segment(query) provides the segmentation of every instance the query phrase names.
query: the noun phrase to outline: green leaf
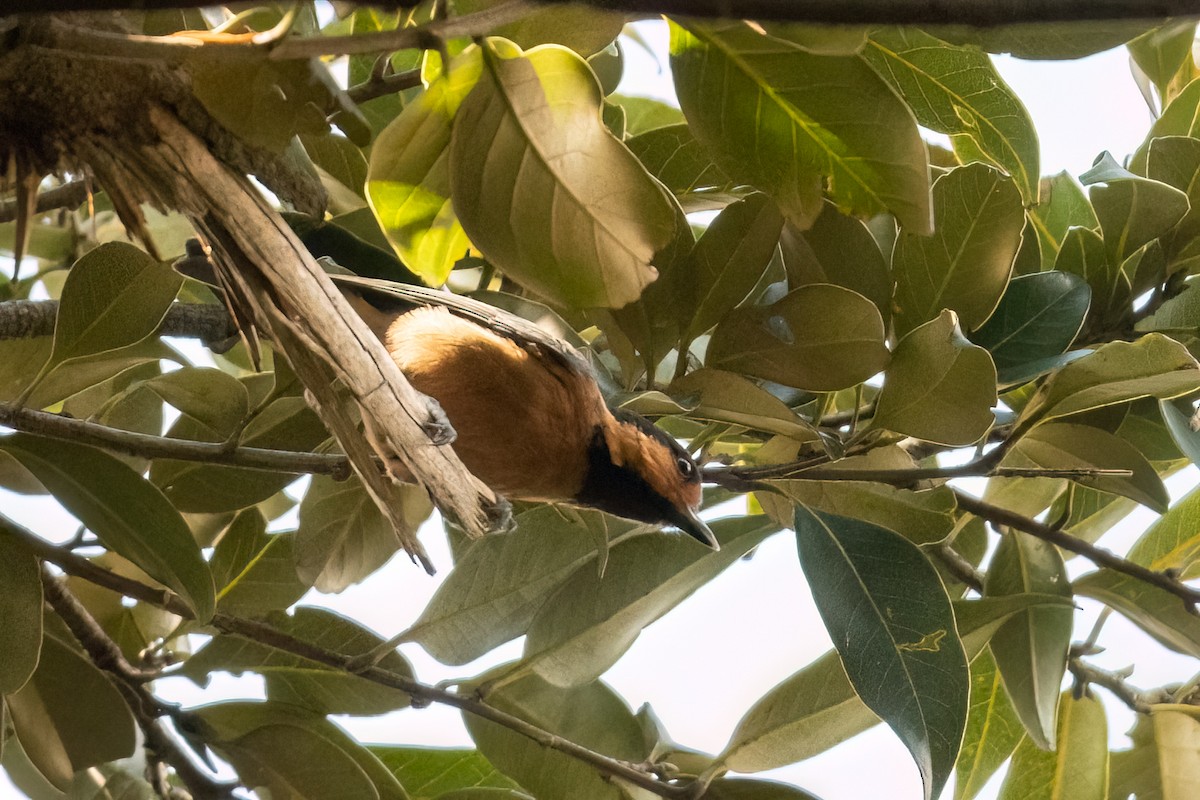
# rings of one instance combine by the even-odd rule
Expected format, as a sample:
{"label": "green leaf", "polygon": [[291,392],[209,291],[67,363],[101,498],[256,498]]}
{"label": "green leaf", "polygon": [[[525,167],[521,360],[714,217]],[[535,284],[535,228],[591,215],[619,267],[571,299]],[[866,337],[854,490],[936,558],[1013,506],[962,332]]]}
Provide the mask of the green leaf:
{"label": "green leaf", "polygon": [[1154,139],[1167,136],[1184,136],[1199,139],[1200,128],[1200,78],[1191,81],[1172,99],[1152,126],[1143,142],[1130,159],[1129,168],[1134,173],[1145,174],[1149,149]]}
{"label": "green leaf", "polygon": [[707,352],[705,365],[812,391],[832,391],[856,385],[882,370],[890,357],[883,340],[885,333],[879,311],[869,300],[853,291],[829,284],[812,284],[792,291],[771,305],[742,308],[729,313],[713,333]]}
{"label": "green leaf", "polygon": [[1058,251],[1054,269],[1060,273],[1077,275],[1085,280],[1091,289],[1090,315],[1097,326],[1103,327],[1107,323],[1116,324],[1128,312],[1132,289],[1129,279],[1122,271],[1119,263],[1114,265],[1107,255],[1104,241],[1097,231],[1087,228],[1072,228],[1066,235]]}
{"label": "green leaf", "polygon": [[625,113],[627,131],[631,137],[673,126],[680,126],[686,130],[683,113],[678,107],[650,98],[611,93],[608,97],[608,101],[620,107]]}
{"label": "green leaf", "polygon": [[478,80],[482,69],[481,51],[476,47],[470,47],[452,61],[449,71],[444,71],[384,129],[372,147],[366,181],[367,199],[389,242],[403,261],[428,284],[437,286],[445,282],[454,266],[472,247],[452,207],[449,152],[453,120],[461,104]]}
{"label": "green leaf", "polygon": [[1158,89],[1160,97],[1168,97],[1167,88],[1186,60],[1191,57],[1193,41],[1196,35],[1196,23],[1184,21],[1165,25],[1147,32],[1130,41],[1127,46],[1134,62]]}
{"label": "green leaf", "polygon": [[[1054,746],[1054,727],[1060,688],[1065,671],[1074,615],[1070,608],[1044,607],[1022,611],[1003,624],[992,637],[992,650],[1014,708],[1036,745],[1047,750]],[[1071,597],[1071,588],[1061,556],[1052,545],[1016,530],[1003,537],[987,573],[985,596],[996,597],[1033,592]]]}
{"label": "green leaf", "polygon": [[1196,566],[1200,559],[1200,489],[1193,489],[1145,531],[1129,551],[1128,558],[1136,563],[1158,571],[1169,569],[1178,570],[1183,578],[1195,577],[1198,572]]}
{"label": "green leaf", "polygon": [[135,344],[154,334],[182,282],[182,277],[141,250],[129,244],[114,242],[99,246],[79,259],[68,273],[56,322],[53,350],[45,370],[71,359],[92,356]]}
{"label": "green leaf", "polygon": [[778,209],[766,195],[756,193],[725,208],[711,223],[696,243],[686,261],[667,278],[674,287],[674,306],[685,341],[690,341],[717,324],[735,307],[741,304],[758,284],[776,250],[783,221]]}
{"label": "green leaf", "polygon": [[611,548],[603,577],[589,565],[580,566],[542,606],[528,628],[523,659],[515,667],[512,674],[523,675],[532,671],[551,684],[566,687],[588,683],[599,677],[621,657],[645,628],[778,530],[777,525],[764,515],[723,519],[711,524],[722,549],[716,553],[681,535],[655,534],[636,537]]}
{"label": "green leaf", "polygon": [[1026,203],[1032,205],[1038,202],[1039,176],[1039,146],[1036,132],[1026,109],[1000,76],[987,55],[974,47],[951,45],[917,29],[885,28],[873,31],[863,51],[864,58],[910,106],[920,125],[951,136],[968,138],[977,152],[1012,176]]}
{"label": "green leaf", "polygon": [[1165,183],[1185,193],[1189,201],[1189,210],[1172,230],[1162,235],[1160,241],[1166,254],[1168,274],[1180,271],[1195,272],[1200,265],[1200,140],[1187,137],[1168,136],[1153,140],[1150,144],[1147,165],[1147,177]]}
{"label": "green leaf", "polygon": [[[266,677],[267,697],[273,701],[306,708],[320,714],[376,715],[410,706],[410,696],[400,690],[380,685],[343,670],[335,669],[257,641],[230,635],[218,635],[187,661],[179,674],[204,687],[213,671],[236,673],[254,672]],[[311,607],[298,607],[293,616],[276,616],[271,619],[275,628],[300,640],[348,656],[362,655],[384,643],[382,639],[351,620],[326,609]],[[412,678],[412,666],[397,652],[389,652],[380,663],[381,668]]]}
{"label": "green leaf", "polygon": [[1075,179],[1068,172],[1064,171],[1050,177],[1042,179],[1039,204],[1027,212],[1027,220],[1037,238],[1040,257],[1040,270],[1053,269],[1064,240],[1072,227],[1098,229],[1099,223],[1087,197]]}
{"label": "green leaf", "polygon": [[1179,597],[1162,589],[1121,573],[1105,568],[1089,574],[1073,582],[1074,589],[1077,594],[1095,599],[1120,612],[1165,647],[1200,659],[1200,618],[1189,612]]}
{"label": "green leaf", "polygon": [[992,408],[997,402],[995,368],[987,351],[970,343],[961,333],[956,315],[951,311],[943,311],[937,318],[916,328],[901,340],[888,367],[872,424],[877,427],[947,445],[966,445],[978,441],[994,423]]}
{"label": "green leaf", "polygon": [[[775,768],[806,759],[873,726],[879,720],[863,703],[851,685],[836,651],[829,651],[775,687],[762,697],[742,719],[717,762],[739,772],[756,772]],[[1070,609],[1070,601],[1059,597],[1029,594],[1006,597],[953,602],[958,630],[969,659],[974,658],[984,649],[995,630],[1016,613],[1047,603]]]}
{"label": "green leaf", "polygon": [[1107,800],[1109,759],[1106,716],[1103,705],[1098,698],[1086,697],[1075,699],[1067,691],[1063,696],[1058,723],[1056,752],[1049,752],[1038,746],[1032,738],[1026,738],[1017,749],[1010,768],[999,794],[1001,800]]}
{"label": "green leaf", "polygon": [[76,642],[64,642],[47,630],[38,666],[24,688],[4,698],[17,739],[28,758],[45,779],[62,791],[67,791],[74,773],[85,768],[132,756],[137,740],[133,716],[119,691],[100,670],[75,649]]}
{"label": "green leaf", "polygon": [[305,151],[315,166],[324,173],[323,178],[327,188],[331,188],[325,176],[332,179],[339,186],[350,190],[356,197],[357,204],[361,206],[361,198],[365,200],[365,185],[367,178],[368,165],[361,149],[345,137],[331,132],[324,135],[302,135],[300,139]]}
{"label": "green leaf", "polygon": [[604,127],[598,115],[601,99],[594,75],[581,58],[565,48],[547,45],[520,57],[506,58],[492,48],[485,51],[483,73],[455,117],[450,145],[452,198],[463,227],[489,260],[520,285],[559,305],[621,307],[636,299],[657,274],[650,260],[673,239],[676,223],[673,205],[660,185],[650,177],[632,154]]}
{"label": "green leaf", "polygon": [[[768,484],[789,499],[826,513],[858,518],[893,530],[916,544],[928,544],[945,540],[954,529],[956,504],[953,494],[946,486],[920,491],[898,488],[872,481],[833,480],[825,481],[807,478],[799,480],[771,480]],[[845,458],[836,462],[836,470],[911,469],[917,467],[910,456],[897,448],[878,447],[863,455]],[[758,496],[765,509],[784,525],[789,524],[792,513],[791,504],[785,504],[787,509],[773,509],[772,496],[764,493]]]}
{"label": "green leaf", "polygon": [[[296,475],[192,462],[157,460],[151,466],[150,479],[180,511],[206,513],[238,510],[265,500],[296,480]],[[319,418],[302,397],[288,396],[273,400],[248,422],[239,440],[240,446],[309,452],[329,436]],[[182,416],[168,432],[167,437],[208,441],[213,438],[205,427]]]}
{"label": "green leaf", "polygon": [[992,313],[1008,285],[1024,222],[1021,196],[1012,180],[994,169],[981,164],[974,164],[948,171],[933,184],[933,201],[936,229],[931,237],[912,230],[902,230],[891,257],[896,281],[896,334],[902,336],[947,308],[957,312],[966,331],[977,329]]}
{"label": "green leaf", "polygon": [[248,413],[248,394],[244,385],[227,373],[211,368],[189,367],[158,376],[136,385],[151,391],[173,407],[205,426],[216,436],[228,436]]}
{"label": "green leaf", "polygon": [[1137,175],[1120,168],[1106,152],[1093,168],[1079,178],[1085,185],[1089,185],[1090,198],[1102,231],[1110,266],[1120,265],[1141,247],[1171,229],[1189,210],[1188,195],[1171,185]]}
{"label": "green leaf", "polygon": [[974,343],[987,349],[992,356],[1000,381],[1004,383],[1006,374],[1016,374],[1025,365],[1062,354],[1068,349],[1081,329],[1090,304],[1091,290],[1079,277],[1064,272],[1046,271],[1014,278],[1010,283],[994,313],[970,338]]}
{"label": "green leaf", "polygon": [[[637,763],[647,756],[640,726],[622,699],[600,681],[570,689],[557,688],[533,675],[486,694],[488,704],[518,717],[554,735],[610,757]],[[536,742],[512,730],[464,711],[463,719],[472,738],[486,759],[540,800],[621,800],[624,796],[619,787],[591,766]]]}
{"label": "green leaf", "polygon": [[0,695],[12,694],[25,685],[37,666],[42,645],[42,608],[43,596],[37,557],[13,534],[6,530],[7,521],[0,516],[0,586],[4,587],[0,595],[0,671]]}
{"label": "green leaf", "polygon": [[1036,427],[1022,437],[1005,457],[1001,466],[1012,467],[1032,467],[1052,469],[1119,469],[1132,471],[1130,476],[1082,476],[1071,479],[1082,485],[1128,497],[1160,513],[1165,513],[1169,504],[1169,496],[1156,470],[1134,446],[1117,436],[1091,426],[1066,423],[1052,423]]}
{"label": "green leaf", "polygon": [[[584,56],[595,54],[609,46],[621,32],[626,17],[622,13],[584,6],[570,6],[561,8],[534,9],[517,20],[489,31],[489,35],[509,39],[525,49],[547,43],[563,45]],[[458,16],[501,5],[502,0],[456,0],[455,12]]]}
{"label": "green leaf", "polygon": [[931,229],[928,168],[925,151],[911,112],[860,56],[827,56],[808,53],[802,45],[772,36],[745,22],[688,22],[686,27],[671,23],[671,66],[680,103],[697,138],[709,148],[728,175],[769,193],[792,222],[805,229],[821,211],[823,186],[840,208],[862,215],[891,211],[907,229],[926,235]]}
{"label": "green leaf", "polygon": [[800,559],[816,603],[850,679],[864,703],[884,719],[910,751],[922,775],[927,800],[938,796],[953,768],[966,721],[970,678],[966,657],[955,627],[954,613],[937,573],[916,546],[885,528],[854,519],[822,514],[798,507],[795,522]]}
{"label": "green leaf", "polygon": [[370,750],[406,788],[411,800],[431,800],[447,792],[468,788],[498,788],[517,789],[518,785],[502,774],[476,750],[402,746],[371,746]]}
{"label": "green leaf", "polygon": [[116,458],[92,447],[62,440],[51,440],[23,433],[14,433],[0,438],[0,448],[15,458],[39,480],[65,508],[97,536],[105,546],[127,558],[152,577],[174,590],[203,623],[211,617],[215,602],[213,580],[207,565],[182,518],[158,489]]}
{"label": "green leaf", "polygon": [[710,800],[820,800],[815,795],[790,785],[773,781],[732,778],[718,778],[709,785],[704,796]]}
{"label": "green leaf", "polygon": [[597,559],[592,531],[601,531],[611,546],[629,536],[644,531],[644,527],[590,510],[558,508],[546,504],[516,516],[516,530],[502,536],[488,536],[473,543],[446,578],[415,623],[404,634],[405,641],[415,641],[440,662],[453,665],[467,664],[508,640],[524,634],[535,614],[548,598],[575,570],[588,568]]}
{"label": "green leaf", "polygon": [[687,416],[692,419],[729,423],[788,437],[800,441],[814,440],[818,438],[814,428],[778,398],[754,382],[733,373],[709,368],[703,368],[689,373],[671,384],[670,389],[674,396],[684,399],[695,398],[695,405],[688,403]]}
{"label": "green leaf", "polygon": [[1141,800],[1162,800],[1162,777],[1160,773],[1160,761],[1155,734],[1155,719],[1149,715],[1138,715],[1129,736],[1133,745],[1128,749],[1110,751],[1110,782],[1108,800],[1127,800],[1131,795]]}
{"label": "green leaf", "polygon": [[870,300],[878,308],[886,326],[891,317],[893,282],[884,256],[864,223],[839,212],[833,204],[827,202],[810,229],[802,231],[789,223],[784,226],[780,242],[783,258],[791,288],[823,283],[835,284],[854,291]]}
{"label": "green leaf", "polygon": [[711,193],[725,192],[733,188],[733,182],[714,162],[686,124],[676,124],[655,128],[636,135],[626,141],[626,145],[652,175],[674,194],[678,196],[707,191]]}
{"label": "green leaf", "polygon": [[956,43],[974,45],[990,53],[1011,55],[1016,58],[1038,60],[1076,59],[1116,47],[1136,37],[1152,27],[1152,23],[1141,20],[1072,20],[1067,22],[1048,23],[1042,22],[1008,24],[991,27],[970,27],[953,25],[926,26],[940,37]]}
{"label": "green leaf", "polygon": [[984,650],[971,664],[970,706],[964,739],[955,767],[954,800],[972,800],[1004,762],[1010,757],[1024,736],[1024,731],[1005,692],[998,669],[990,652]]}
{"label": "green leaf", "polygon": [[307,710],[279,703],[234,701],[202,706],[192,710],[201,738],[236,769],[240,780],[247,788],[264,790],[274,797],[302,800],[350,800],[354,798],[378,798],[382,800],[407,800],[407,794],[383,764],[336,725]]}
{"label": "green leaf", "polygon": [[1133,342],[1116,341],[1103,344],[1088,356],[1071,362],[1055,373],[1038,389],[1021,414],[1020,422],[1043,421],[1145,397],[1167,399],[1190,393],[1200,388],[1200,366],[1183,345],[1161,334],[1148,334]]}
{"label": "green leaf", "polygon": [[1163,796],[1166,800],[1193,797],[1200,786],[1200,760],[1197,756],[1195,744],[1200,736],[1200,717],[1193,706],[1178,704],[1160,704],[1152,707],[1151,712],[1159,755]]}
{"label": "green leaf", "polygon": [[[391,521],[386,519],[357,476],[339,482],[328,476],[314,476],[300,506],[300,517],[295,543],[296,571],[302,581],[326,593],[339,592],[369,576],[397,552],[399,543]],[[397,487],[398,495],[403,500],[401,512],[411,534],[429,515],[433,508],[423,487],[412,484]]]}
{"label": "green leaf", "polygon": [[286,609],[299,600],[311,585],[297,575],[294,556],[296,533],[266,534],[266,520],[257,508],[240,511],[216,544],[210,564],[218,591],[217,597],[220,610],[229,613],[256,616],[266,612]]}

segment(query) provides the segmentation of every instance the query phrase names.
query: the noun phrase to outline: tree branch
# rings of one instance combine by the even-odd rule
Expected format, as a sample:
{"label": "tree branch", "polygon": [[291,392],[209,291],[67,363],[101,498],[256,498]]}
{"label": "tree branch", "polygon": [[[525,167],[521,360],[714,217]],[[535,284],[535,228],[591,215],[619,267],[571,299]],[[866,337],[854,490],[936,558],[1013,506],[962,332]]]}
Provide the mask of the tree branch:
{"label": "tree branch", "polygon": [[372,75],[369,79],[346,90],[346,94],[350,99],[359,104],[384,96],[392,94],[421,85],[421,69],[414,69],[389,75]]}
{"label": "tree branch", "polygon": [[1081,696],[1084,689],[1090,685],[1102,686],[1132,710],[1139,713],[1149,713],[1151,706],[1156,704],[1171,702],[1171,693],[1164,689],[1144,690],[1130,685],[1126,680],[1132,672],[1132,667],[1117,671],[1107,671],[1085,661],[1078,654],[1073,652],[1068,661],[1068,667],[1076,682],[1076,697]]}
{"label": "tree branch", "polygon": [[348,459],[344,455],[297,452],[250,447],[230,447],[224,443],[210,443],[162,437],[119,429],[51,413],[0,404],[0,424],[24,432],[83,443],[124,454],[151,459],[166,459],[194,461],[266,471],[296,474],[325,474],[341,481],[350,475]]}
{"label": "tree branch", "polygon": [[202,800],[237,800],[233,790],[237,785],[221,781],[195,763],[187,751],[162,723],[162,717],[180,714],[179,710],[161,701],[145,686],[143,673],[128,663],[117,646],[87,610],[68,590],[63,579],[52,574],[43,566],[42,577],[46,600],[71,631],[96,666],[113,677],[113,682],[124,698],[144,736],[147,749],[170,765],[195,798]]}
{"label": "tree branch", "polygon": [[[628,782],[664,798],[684,798],[689,796],[690,786],[664,782],[645,771],[567,740],[487,704],[480,698],[439,688],[377,666],[372,666],[353,673],[376,684],[403,691],[417,700],[451,706],[509,729],[549,749],[565,754],[594,768],[602,774]],[[107,570],[76,554],[50,544],[25,528],[0,516],[0,529],[22,541],[40,558],[55,565],[65,572],[121,594],[150,604],[190,619],[191,611],[171,592],[154,588]],[[210,622],[213,627],[225,633],[243,637],[344,672],[349,672],[357,657],[339,653],[296,638],[264,623],[238,617],[218,611]]]}
{"label": "tree branch", "polygon": [[1107,567],[1174,594],[1183,600],[1187,609],[1193,613],[1197,613],[1197,605],[1200,601],[1200,589],[1196,589],[1168,574],[1149,569],[1038,521],[981,500],[959,490],[953,489],[959,508],[993,523],[1010,527],[1027,533],[1071,552],[1084,556],[1097,565]]}
{"label": "tree branch", "polygon": [[[206,345],[219,344],[237,335],[237,331],[224,306],[216,304],[197,304],[175,303],[170,306],[156,335],[198,339]],[[0,303],[0,340],[53,335],[59,306],[58,300],[39,301],[15,300]]]}
{"label": "tree branch", "polygon": [[[38,194],[35,213],[43,213],[58,209],[74,209],[78,207],[87,199],[89,191],[88,182],[83,180],[69,182]],[[15,220],[18,212],[18,203],[15,199],[0,203],[0,224]]]}

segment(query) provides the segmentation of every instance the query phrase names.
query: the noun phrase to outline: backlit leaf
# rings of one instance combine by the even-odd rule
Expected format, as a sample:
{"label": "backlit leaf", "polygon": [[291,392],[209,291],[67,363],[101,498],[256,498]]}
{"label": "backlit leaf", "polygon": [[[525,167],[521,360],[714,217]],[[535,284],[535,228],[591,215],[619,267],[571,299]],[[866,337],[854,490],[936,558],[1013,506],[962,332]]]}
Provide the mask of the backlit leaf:
{"label": "backlit leaf", "polygon": [[1194,577],[1197,573],[1196,565],[1200,560],[1200,489],[1194,489],[1178,501],[1146,530],[1129,551],[1128,558],[1137,563],[1155,570],[1178,569],[1184,577]]}
{"label": "backlit leaf", "polygon": [[37,665],[42,644],[42,589],[37,558],[12,534],[5,530],[6,520],[0,517],[0,587],[4,588],[0,595],[0,669],[0,695],[12,694],[21,688],[33,673]]}
{"label": "backlit leaf", "polygon": [[933,184],[933,201],[936,229],[931,237],[916,231],[902,229],[891,258],[897,283],[895,297],[897,307],[895,323],[898,336],[937,316],[943,308],[958,312],[964,330],[976,330],[992,313],[1008,285],[1024,222],[1021,197],[1012,180],[989,166],[973,164],[947,172]]}
{"label": "backlit leaf", "polygon": [[1032,738],[1026,738],[1017,749],[1010,768],[999,794],[1000,800],[1051,800],[1108,800],[1108,751],[1107,722],[1103,704],[1095,697],[1073,698],[1068,692],[1063,694],[1057,729],[1056,752],[1049,752],[1038,746]]}
{"label": "backlit leaf", "polygon": [[582,59],[567,49],[545,45],[519,57],[507,58],[494,49],[485,50],[482,76],[458,110],[451,138],[451,183],[454,208],[465,230],[486,257],[515,281],[558,305],[620,307],[634,300],[657,275],[650,260],[671,241],[676,226],[674,209],[661,186],[650,177],[632,154],[602,124],[597,114],[601,99],[594,75]]}
{"label": "backlit leaf", "polygon": [[487,787],[516,789],[518,785],[495,769],[478,751],[470,749],[399,746],[373,746],[369,749],[396,777],[405,788],[411,800],[432,800],[446,792],[467,788]]}
{"label": "backlit leaf", "polygon": [[1012,754],[1024,736],[1024,730],[1008,698],[992,655],[985,649],[971,664],[970,706],[963,744],[955,766],[954,800],[970,800],[975,797],[996,771]]}
{"label": "backlit leaf", "polygon": [[823,185],[839,207],[860,215],[892,211],[906,228],[926,235],[931,229],[928,168],[923,145],[910,111],[860,56],[814,55],[797,43],[766,34],[763,29],[741,22],[688,21],[687,27],[671,23],[671,65],[681,105],[696,136],[711,150],[726,173],[770,194],[792,222],[805,229],[820,212]]}
{"label": "backlit leaf", "polygon": [[965,339],[959,329],[956,314],[944,310],[939,317],[915,329],[901,340],[886,371],[884,385],[879,397],[872,425],[926,440],[951,445],[967,445],[979,440],[995,422],[992,408],[997,402],[995,368],[988,353]]}

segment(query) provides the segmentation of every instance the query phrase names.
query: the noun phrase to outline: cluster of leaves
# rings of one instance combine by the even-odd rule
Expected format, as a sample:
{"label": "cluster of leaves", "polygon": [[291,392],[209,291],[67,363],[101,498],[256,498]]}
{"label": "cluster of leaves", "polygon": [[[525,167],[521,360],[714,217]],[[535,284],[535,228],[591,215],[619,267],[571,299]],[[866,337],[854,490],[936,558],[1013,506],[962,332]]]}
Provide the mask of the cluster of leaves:
{"label": "cluster of leaves", "polygon": [[[1127,560],[1182,581],[1200,575],[1199,491],[1169,507],[1161,478],[1200,458],[1200,437],[1188,423],[1200,386],[1200,122],[1192,24],[1153,29],[1129,43],[1141,82],[1162,111],[1143,145],[1124,166],[1106,155],[1087,175],[1040,178],[1037,137],[1026,112],[980,48],[1075,56],[1053,30],[973,40],[953,30],[819,29],[738,22],[671,20],[671,61],[680,108],[614,92],[623,71],[622,17],[584,9],[550,9],[435,50],[349,58],[349,82],[364,90],[419,69],[419,86],[351,104],[319,61],[191,57],[195,92],[211,114],[248,143],[284,151],[315,172],[330,191],[330,219],[293,221],[309,247],[367,275],[483,289],[482,299],[544,322],[589,351],[611,403],[652,415],[700,453],[762,483],[743,514],[714,522],[720,553],[591,511],[536,506],[520,512],[514,533],[455,544],[455,565],[404,637],[446,665],[464,665],[523,635],[524,655],[463,686],[493,707],[623,764],[655,763],[665,793],[699,777],[711,798],[806,798],[796,787],[730,776],[794,764],[885,720],[912,752],[931,798],[955,775],[955,800],[968,800],[1011,757],[1004,798],[1048,796],[1068,782],[1079,797],[1183,796],[1200,782],[1195,742],[1200,716],[1182,693],[1138,723],[1132,749],[1109,754],[1104,707],[1092,697],[1060,694],[1071,651],[1074,595],[1100,600],[1171,650],[1200,658],[1200,623],[1174,594],[1107,567],[1068,582],[1062,551],[1022,531],[989,532],[937,470],[936,454],[992,442],[985,502],[1029,519],[1044,513],[1078,541],[1096,542],[1138,503],[1163,515],[1139,537]],[[218,633],[192,655],[187,634],[209,632],[214,613],[264,618],[291,637],[353,656],[381,643],[356,622],[297,602],[310,588],[335,593],[375,572],[395,551],[394,534],[357,480],[314,476],[289,527],[291,473],[133,455],[23,432],[0,435],[0,487],[55,498],[95,537],[94,563],[175,593],[191,619],[72,580],[70,588],[132,663],[183,663],[173,671],[204,685],[215,671],[264,675],[267,702],[227,701],[184,712],[179,731],[231,764],[243,784],[278,796],[424,798],[645,798],[651,793],[490,720],[464,715],[477,750],[361,745],[325,716],[381,714],[408,706],[409,695],[264,643]],[[118,237],[102,194],[88,210],[37,217],[29,245],[38,273],[0,284],[2,299],[26,298],[37,287],[62,300],[54,337],[0,340],[0,402],[56,411],[128,434],[302,453],[325,452],[327,435],[282,358],[268,372],[252,373],[239,347],[204,367],[154,334],[173,302],[214,303],[216,298]],[[836,648],[762,695],[716,756],[675,745],[647,706],[636,714],[600,679],[647,626],[780,530],[794,529],[803,570]],[[37,558],[18,528],[0,516],[0,743],[8,775],[32,796],[153,796],[134,766],[135,714],[54,613],[43,613]],[[318,31],[315,15],[301,14],[295,33],[367,35],[425,21],[423,7],[406,14],[358,10]],[[148,220],[159,253],[179,253],[190,228],[173,214]],[[204,25],[201,15],[145,14],[146,34]],[[948,548],[980,572],[975,588],[933,555]],[[415,528],[432,510],[415,487],[404,510]],[[1098,50],[1132,38],[1120,27],[1094,33]],[[950,136],[952,151],[925,144],[917,125]],[[412,677],[407,660],[391,653],[380,666]],[[463,16],[494,4],[457,0]],[[835,461],[840,474],[803,469]]]}

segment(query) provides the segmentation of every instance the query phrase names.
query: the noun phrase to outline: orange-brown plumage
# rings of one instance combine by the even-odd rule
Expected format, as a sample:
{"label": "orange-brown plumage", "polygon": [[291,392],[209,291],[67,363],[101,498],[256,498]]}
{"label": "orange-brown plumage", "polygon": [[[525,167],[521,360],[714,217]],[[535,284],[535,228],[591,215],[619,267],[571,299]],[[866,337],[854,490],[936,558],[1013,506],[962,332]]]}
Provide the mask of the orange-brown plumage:
{"label": "orange-brown plumage", "polygon": [[[690,457],[674,441],[637,415],[609,411],[587,362],[569,346],[523,320],[463,298],[407,287],[394,287],[386,295],[421,307],[397,312],[382,311],[351,293],[351,302],[380,338],[413,386],[438,401],[458,434],[452,446],[469,470],[496,491],[514,499],[576,503],[641,521],[673,524],[713,547],[716,539],[695,514],[701,495],[698,473]],[[378,282],[331,276],[358,291],[383,288]],[[450,309],[436,304],[443,299]]]}

